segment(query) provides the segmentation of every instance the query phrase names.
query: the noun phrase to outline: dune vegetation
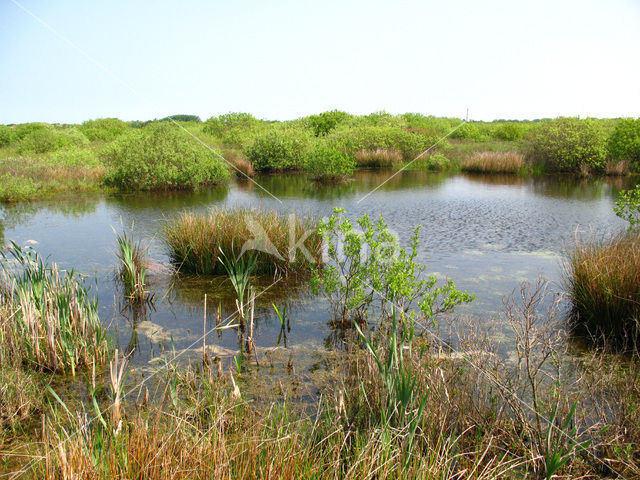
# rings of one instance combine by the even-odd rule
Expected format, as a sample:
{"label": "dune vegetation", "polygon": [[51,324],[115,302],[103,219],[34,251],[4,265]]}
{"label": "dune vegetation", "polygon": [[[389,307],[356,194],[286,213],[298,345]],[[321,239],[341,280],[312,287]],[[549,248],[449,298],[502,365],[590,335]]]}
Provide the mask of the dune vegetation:
{"label": "dune vegetation", "polygon": [[[94,190],[123,191],[169,189],[195,189],[226,181],[231,172],[244,179],[255,174],[299,171],[319,180],[334,182],[351,176],[355,168],[402,168],[406,166],[428,170],[459,169],[476,172],[525,173],[564,172],[580,175],[608,174],[621,175],[640,170],[640,122],[636,119],[588,119],[566,118],[520,121],[466,122],[455,118],[441,118],[412,113],[397,115],[381,112],[364,115],[353,115],[336,110],[288,121],[269,121],[258,119],[247,113],[229,113],[202,121],[193,115],[175,115],[159,120],[126,122],[116,119],[89,120],[79,125],[54,125],[39,123],[0,126],[0,201],[28,200],[58,193]],[[417,163],[412,161],[427,150]]]}

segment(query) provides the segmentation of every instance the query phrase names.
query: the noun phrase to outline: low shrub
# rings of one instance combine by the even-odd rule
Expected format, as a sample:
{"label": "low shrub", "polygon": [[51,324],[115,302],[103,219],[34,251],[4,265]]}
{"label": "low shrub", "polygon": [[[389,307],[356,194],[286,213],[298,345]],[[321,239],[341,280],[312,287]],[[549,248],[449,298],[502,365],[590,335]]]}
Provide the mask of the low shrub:
{"label": "low shrub", "polygon": [[551,121],[545,122],[536,127],[531,136],[530,143],[533,163],[540,165],[549,171],[573,172],[577,173],[584,171],[603,173],[606,167],[605,143],[599,123],[591,119],[581,120],[577,118],[558,118]]}
{"label": "low shrub", "polygon": [[55,151],[64,147],[83,147],[89,144],[88,140],[78,129],[74,128],[55,129],[51,127],[46,128],[38,128],[23,136],[19,142],[17,148],[18,153],[23,154],[40,154]]}
{"label": "low shrub", "polygon": [[80,131],[91,141],[99,141],[108,142],[114,140],[131,128],[128,124],[123,121],[116,118],[104,118],[102,119],[89,120],[82,123],[79,127]]}
{"label": "low shrub", "polygon": [[430,155],[425,155],[405,165],[405,170],[421,170],[440,171],[447,170],[453,167],[454,165],[451,160],[441,153]]}
{"label": "low shrub", "polygon": [[28,200],[36,196],[38,192],[38,188],[32,178],[6,173],[0,176],[0,201],[5,202],[15,202]]}
{"label": "low shrub", "polygon": [[305,157],[311,139],[300,130],[274,129],[256,138],[252,145],[245,152],[246,156],[252,161],[254,168],[260,171],[280,171],[296,169],[300,168]]}
{"label": "low shrub", "polygon": [[0,125],[0,148],[10,145],[14,141],[16,137],[15,131],[11,127],[4,125]]}
{"label": "low shrub", "polygon": [[577,332],[603,338],[614,344],[623,345],[636,341],[640,333],[640,255],[640,233],[634,230],[618,234],[607,240],[601,241],[579,242],[570,254],[567,266],[566,278],[573,309],[573,327]]}
{"label": "low shrub", "polygon": [[634,119],[620,119],[608,140],[607,147],[609,156],[614,160],[627,161],[631,162],[636,169],[640,169],[640,118]]}
{"label": "low shrub", "polygon": [[614,210],[617,216],[629,222],[631,228],[638,226],[640,226],[640,185],[636,185],[635,189],[625,190],[620,192],[619,197],[614,208]]}
{"label": "low shrub", "polygon": [[317,115],[312,115],[306,118],[310,127],[316,137],[325,136],[339,124],[343,122],[351,116],[348,113],[336,110],[324,112]]}
{"label": "low shrub", "polygon": [[486,136],[482,134],[478,126],[473,123],[466,122],[458,127],[451,133],[450,137],[454,139],[461,139],[477,141],[481,141],[486,140]]}
{"label": "low shrub", "polygon": [[234,210],[214,209],[207,215],[185,213],[167,222],[163,228],[171,259],[178,271],[199,274],[222,275],[227,273],[219,257],[236,258],[247,251],[255,256],[255,274],[297,274],[309,272],[314,263],[320,262],[322,245],[320,236],[316,233],[315,222],[292,215],[286,217],[276,212],[257,210],[238,209]]}
{"label": "low shrub", "polygon": [[382,168],[391,168],[400,165],[402,162],[402,154],[400,151],[390,148],[380,148],[380,147],[373,150],[360,150],[356,152],[355,157],[356,166],[367,168],[375,167]]}
{"label": "low shrub", "polygon": [[100,165],[100,161],[94,151],[90,149],[66,148],[50,153],[48,160],[50,164],[68,167],[74,167],[78,166],[87,167],[96,167]]}
{"label": "low shrub", "polygon": [[523,154],[515,151],[485,151],[481,152],[475,152],[461,164],[461,170],[474,173],[517,173],[526,168],[526,162]]}
{"label": "low shrub", "polygon": [[342,179],[347,176],[352,175],[356,165],[354,160],[342,151],[330,144],[325,142],[317,142],[313,149],[307,153],[303,166],[304,170],[308,172],[314,179],[326,181],[330,180],[334,181]]}
{"label": "low shrub", "polygon": [[106,165],[105,184],[124,191],[170,189],[194,189],[204,185],[215,183],[229,178],[229,171],[223,161],[213,152],[176,126],[163,122],[151,124],[142,129],[135,130],[117,140],[102,151],[101,156]]}
{"label": "low shrub", "polygon": [[522,139],[527,130],[525,124],[517,122],[504,122],[506,123],[501,123],[496,126],[495,127],[492,132],[492,137],[499,140],[508,141],[516,141]]}

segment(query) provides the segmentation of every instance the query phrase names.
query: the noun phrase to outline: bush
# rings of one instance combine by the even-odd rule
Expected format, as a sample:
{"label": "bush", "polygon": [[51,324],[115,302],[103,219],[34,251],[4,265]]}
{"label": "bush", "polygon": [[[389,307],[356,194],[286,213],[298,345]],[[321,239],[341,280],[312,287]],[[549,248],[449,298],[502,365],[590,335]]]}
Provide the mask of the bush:
{"label": "bush", "polygon": [[36,196],[38,189],[33,179],[26,177],[6,173],[0,176],[0,201],[5,202],[12,202],[28,200]]}
{"label": "bush", "polygon": [[203,130],[207,133],[213,136],[222,136],[226,131],[239,128],[246,129],[254,127],[262,122],[250,114],[248,113],[234,113],[236,112],[209,118],[205,123]]}
{"label": "bush", "polygon": [[18,144],[18,152],[22,154],[40,154],[55,151],[63,147],[76,146],[87,146],[89,143],[88,139],[76,128],[55,129],[50,127],[48,128],[37,128],[28,133],[22,138]]}
{"label": "bush", "polygon": [[127,131],[131,127],[123,121],[116,118],[105,118],[103,119],[89,120],[82,123],[79,128],[82,133],[91,141],[101,141],[108,142],[115,139]]}
{"label": "bush", "polygon": [[97,167],[101,163],[92,149],[65,148],[51,153],[49,156],[49,163],[57,166],[74,167],[78,166],[85,167]]}
{"label": "bush", "polygon": [[522,139],[526,131],[526,128],[524,124],[515,122],[506,122],[497,125],[493,130],[492,135],[493,138],[506,141],[516,141]]}
{"label": "bush", "polygon": [[314,135],[317,137],[326,135],[338,125],[350,117],[348,113],[336,110],[332,110],[315,115],[308,116],[309,127],[313,130]]}
{"label": "bush", "polygon": [[133,131],[107,147],[101,154],[107,166],[107,172],[105,176],[105,183],[124,191],[164,189],[193,189],[203,185],[211,184],[229,178],[229,173],[223,161],[203,145],[175,126],[165,123],[154,123],[142,129]]}
{"label": "bush", "polygon": [[633,189],[620,192],[619,198],[616,203],[614,210],[617,216],[629,222],[631,227],[640,226],[640,185],[638,185]]}
{"label": "bush", "polygon": [[196,115],[184,114],[174,114],[176,115],[171,115],[163,118],[159,121],[169,121],[171,120],[179,122],[190,122],[201,123],[201,121],[200,117]]}
{"label": "bush", "polygon": [[16,137],[14,130],[10,127],[5,125],[0,125],[0,148],[10,145],[14,141]]}
{"label": "bush", "polygon": [[569,259],[567,271],[567,281],[573,307],[574,328],[579,332],[594,336],[603,337],[610,342],[624,347],[627,342],[638,340],[640,313],[640,234],[636,229],[619,234],[606,241],[578,244]]}
{"label": "bush", "polygon": [[608,141],[608,153],[611,158],[615,160],[627,160],[632,162],[637,169],[640,168],[640,118],[638,119],[624,119],[619,121]]}
{"label": "bush", "polygon": [[379,149],[394,149],[400,152],[404,160],[411,160],[430,147],[437,141],[437,137],[420,133],[411,133],[402,128],[394,127],[382,127],[371,126],[367,127],[345,128],[336,129],[327,137],[335,146],[354,159],[358,151],[375,151]]}
{"label": "bush", "polygon": [[480,131],[477,125],[472,123],[466,122],[450,134],[450,137],[456,139],[461,139],[477,141],[482,141],[487,139]]}
{"label": "bush", "polygon": [[585,171],[602,173],[606,168],[605,149],[605,144],[601,129],[598,123],[590,119],[581,120],[577,118],[557,118],[557,119],[543,123],[532,132],[531,143],[531,150],[533,162],[542,166],[550,171],[578,172]]}
{"label": "bush", "polygon": [[310,139],[302,133],[295,130],[276,130],[274,129],[256,138],[252,145],[245,152],[247,157],[252,161],[254,168],[261,171],[288,170],[300,168],[306,153]]}
{"label": "bush", "polygon": [[320,180],[335,180],[342,179],[343,177],[352,175],[356,165],[354,160],[346,154],[329,143],[323,142],[318,142],[312,150],[307,153],[303,167],[314,178]]}

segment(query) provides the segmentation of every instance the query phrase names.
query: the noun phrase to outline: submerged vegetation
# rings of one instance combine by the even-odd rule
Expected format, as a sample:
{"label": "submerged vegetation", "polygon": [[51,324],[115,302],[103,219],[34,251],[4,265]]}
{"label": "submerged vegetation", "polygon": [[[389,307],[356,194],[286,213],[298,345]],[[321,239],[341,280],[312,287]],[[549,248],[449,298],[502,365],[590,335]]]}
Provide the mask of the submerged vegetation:
{"label": "submerged vegetation", "polygon": [[237,258],[247,250],[254,251],[255,259],[254,273],[275,275],[303,274],[309,272],[314,264],[321,261],[321,239],[317,232],[313,221],[301,218],[293,214],[286,216],[277,213],[260,210],[237,209],[229,210],[216,208],[205,214],[185,213],[166,222],[164,229],[171,259],[179,272],[214,275],[227,274],[225,267],[219,260],[221,255],[230,258]]}
{"label": "submerged vegetation", "polygon": [[337,110],[283,122],[260,120],[247,113],[231,113],[201,121],[194,116],[176,115],[155,121],[125,122],[113,118],[90,120],[76,126],[35,123],[16,125],[0,125],[0,201],[28,200],[59,192],[105,189],[117,190],[193,189],[228,180],[230,172],[243,178],[261,172],[301,171],[316,179],[335,181],[351,176],[355,168],[401,168],[428,150],[411,168],[434,170],[451,169],[501,173],[558,172],[623,175],[640,169],[640,124],[638,119],[590,119],[564,118],[529,121],[466,122],[455,118],[441,118],[414,113],[395,115],[382,112],[358,116]]}

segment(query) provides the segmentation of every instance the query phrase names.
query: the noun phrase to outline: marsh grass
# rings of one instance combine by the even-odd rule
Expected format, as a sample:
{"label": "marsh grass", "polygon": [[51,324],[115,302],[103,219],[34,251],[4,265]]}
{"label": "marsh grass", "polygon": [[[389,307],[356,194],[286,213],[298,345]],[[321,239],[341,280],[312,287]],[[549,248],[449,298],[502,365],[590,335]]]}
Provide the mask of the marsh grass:
{"label": "marsh grass", "polygon": [[526,169],[526,162],[523,154],[516,151],[483,151],[481,152],[475,152],[461,163],[461,170],[466,172],[477,173],[518,173]]}
{"label": "marsh grass", "polygon": [[605,338],[610,342],[628,346],[639,339],[640,330],[640,233],[637,229],[619,233],[605,240],[578,241],[570,253],[566,266],[565,278],[573,307],[573,326],[578,333]]}
{"label": "marsh grass", "polygon": [[364,168],[393,168],[402,164],[403,158],[402,152],[392,148],[384,148],[380,147],[375,149],[366,149],[358,150],[355,155],[355,160],[357,167]]}
{"label": "marsh grass", "polygon": [[81,368],[106,362],[110,352],[110,343],[98,315],[97,299],[89,297],[88,289],[73,271],[60,272],[55,264],[48,266],[34,250],[22,249],[13,243],[8,255],[3,252],[1,258],[1,283],[0,291],[2,311],[0,318],[0,339],[4,353],[10,355],[32,369],[39,370],[68,372],[74,375]]}
{"label": "marsh grass", "polygon": [[[255,274],[280,274],[284,275],[308,273],[314,262],[320,262],[322,244],[313,220],[305,219],[292,215],[286,217],[274,211],[239,209],[230,210],[215,208],[207,214],[184,213],[177,217],[166,222],[164,232],[169,249],[169,254],[178,271],[186,273],[217,275],[224,275],[228,273],[219,259],[221,255],[234,259],[241,254],[243,247],[255,253]],[[299,241],[310,254],[311,258],[307,258],[301,248],[293,248]]]}
{"label": "marsh grass", "polygon": [[221,152],[225,160],[232,164],[236,168],[232,168],[233,173],[240,178],[253,177],[256,173],[251,161],[247,158],[237,149],[225,149]]}
{"label": "marsh grass", "polygon": [[128,299],[136,303],[142,303],[148,300],[151,301],[153,298],[148,296],[148,292],[146,285],[149,264],[146,258],[146,250],[142,245],[140,240],[136,241],[133,237],[133,233],[124,232],[116,235],[118,245],[119,249],[117,255],[120,262],[119,276],[124,286],[125,294]]}

